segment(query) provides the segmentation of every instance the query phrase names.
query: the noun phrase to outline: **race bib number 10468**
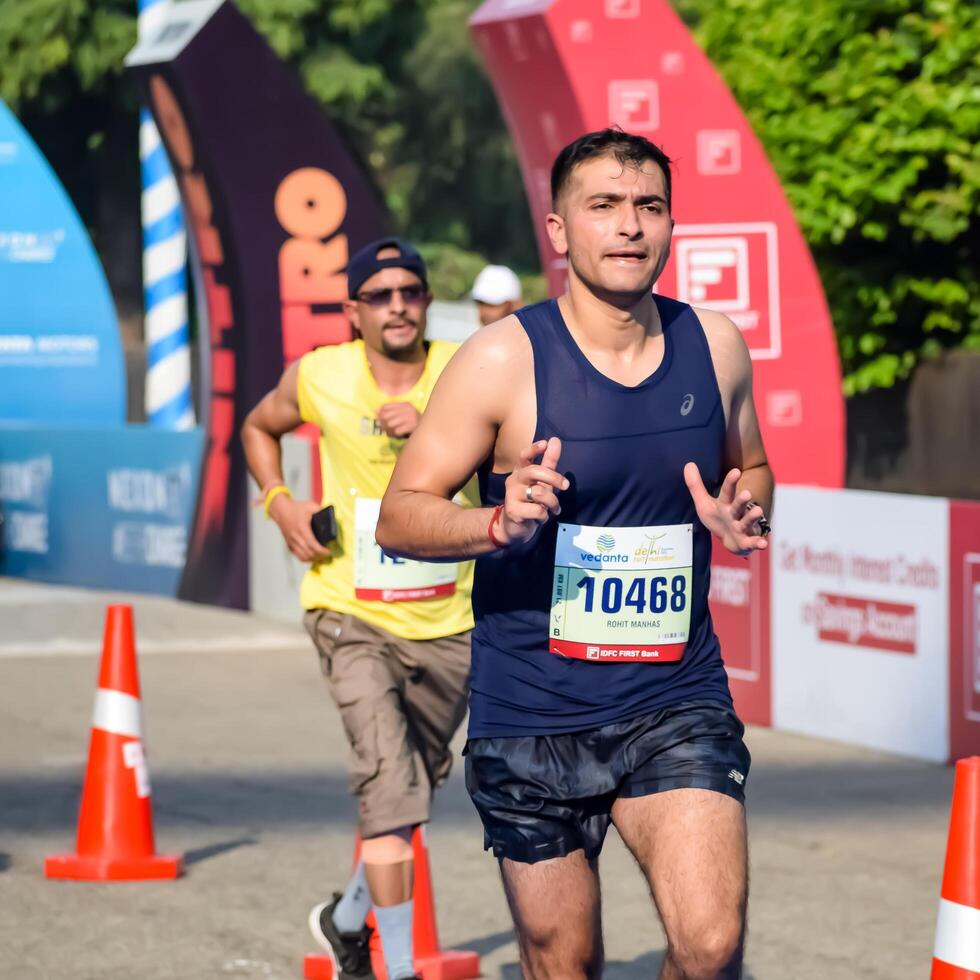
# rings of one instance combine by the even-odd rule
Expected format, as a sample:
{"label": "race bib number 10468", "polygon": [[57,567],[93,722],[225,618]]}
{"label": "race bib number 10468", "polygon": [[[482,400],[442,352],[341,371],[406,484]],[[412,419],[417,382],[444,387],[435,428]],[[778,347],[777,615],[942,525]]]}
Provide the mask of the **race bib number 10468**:
{"label": "race bib number 10468", "polygon": [[558,655],[597,662],[675,662],[681,660],[689,638],[693,543],[693,528],[691,524],[648,527],[594,527],[583,525],[559,524],[557,539],[550,624],[549,651]]}

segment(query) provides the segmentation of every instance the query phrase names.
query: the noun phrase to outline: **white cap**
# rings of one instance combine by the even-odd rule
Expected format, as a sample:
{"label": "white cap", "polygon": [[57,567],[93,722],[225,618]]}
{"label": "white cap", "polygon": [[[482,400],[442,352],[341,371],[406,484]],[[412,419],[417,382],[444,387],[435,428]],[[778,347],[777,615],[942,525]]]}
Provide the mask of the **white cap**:
{"label": "white cap", "polygon": [[507,267],[498,265],[488,265],[477,276],[471,291],[471,297],[474,301],[491,305],[497,305],[510,301],[521,300],[522,292],[520,281],[514,272]]}

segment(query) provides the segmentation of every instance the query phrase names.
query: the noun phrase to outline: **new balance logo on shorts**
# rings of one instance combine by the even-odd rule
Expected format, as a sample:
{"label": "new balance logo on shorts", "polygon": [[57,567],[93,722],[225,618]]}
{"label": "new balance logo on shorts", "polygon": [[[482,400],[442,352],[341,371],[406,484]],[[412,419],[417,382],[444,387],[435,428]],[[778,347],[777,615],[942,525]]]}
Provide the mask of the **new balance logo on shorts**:
{"label": "new balance logo on shorts", "polygon": [[743,785],[745,777],[744,774],[734,769],[733,769],[728,773],[728,777],[734,780],[738,785]]}

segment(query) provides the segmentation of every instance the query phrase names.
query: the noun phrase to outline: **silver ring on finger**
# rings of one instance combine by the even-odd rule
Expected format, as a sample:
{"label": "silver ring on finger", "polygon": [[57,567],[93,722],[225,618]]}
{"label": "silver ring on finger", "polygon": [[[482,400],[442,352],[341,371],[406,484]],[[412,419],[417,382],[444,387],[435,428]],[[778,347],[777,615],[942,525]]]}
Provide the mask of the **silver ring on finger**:
{"label": "silver ring on finger", "polygon": [[525,488],[525,498],[527,502],[532,503],[534,502],[533,492],[534,486],[530,485]]}

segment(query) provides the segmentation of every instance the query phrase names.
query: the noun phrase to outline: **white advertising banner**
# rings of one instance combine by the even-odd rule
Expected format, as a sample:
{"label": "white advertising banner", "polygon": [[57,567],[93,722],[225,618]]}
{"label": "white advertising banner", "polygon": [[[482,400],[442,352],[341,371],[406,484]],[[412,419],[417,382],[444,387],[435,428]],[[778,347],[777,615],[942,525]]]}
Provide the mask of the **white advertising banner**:
{"label": "white advertising banner", "polygon": [[948,584],[949,501],[904,495],[782,486],[777,490],[772,561],[772,665],[773,725],[778,728],[937,761],[947,759],[949,739],[948,634],[949,603]]}

